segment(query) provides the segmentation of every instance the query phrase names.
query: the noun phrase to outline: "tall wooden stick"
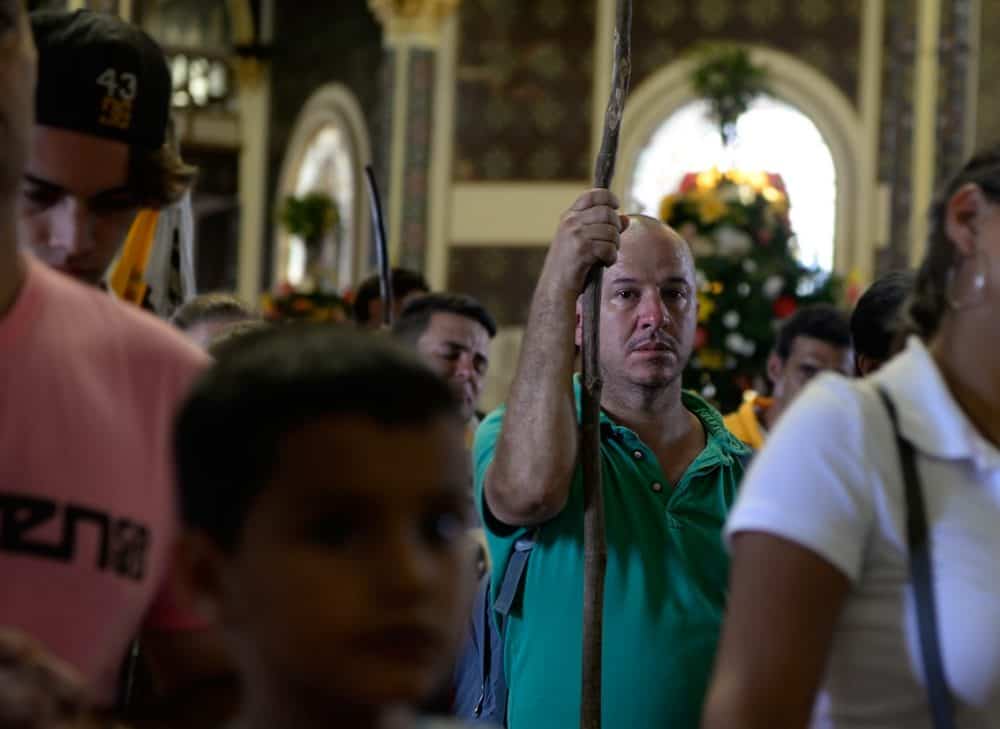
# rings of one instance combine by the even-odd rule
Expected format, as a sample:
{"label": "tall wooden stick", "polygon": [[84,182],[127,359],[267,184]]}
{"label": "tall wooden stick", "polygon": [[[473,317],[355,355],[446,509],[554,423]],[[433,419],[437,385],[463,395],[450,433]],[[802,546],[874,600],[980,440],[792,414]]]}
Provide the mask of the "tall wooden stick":
{"label": "tall wooden stick", "polygon": [[[599,341],[598,324],[604,267],[596,265],[589,273],[583,297],[583,316],[582,377],[580,452],[583,474],[585,507],[584,524],[584,592],[583,619],[581,729],[600,729],[602,716],[602,656],[604,593],[607,554],[601,468],[599,419],[602,384],[598,363]],[[632,0],[618,0],[614,44],[614,63],[611,94],[605,117],[604,131],[595,171],[595,187],[609,190],[615,169],[620,129],[631,76],[631,34]]]}
{"label": "tall wooden stick", "polygon": [[373,235],[375,239],[382,306],[383,324],[387,329],[392,326],[393,310],[393,293],[388,248],[380,196],[373,168],[369,163],[365,168],[369,194],[372,222]]}

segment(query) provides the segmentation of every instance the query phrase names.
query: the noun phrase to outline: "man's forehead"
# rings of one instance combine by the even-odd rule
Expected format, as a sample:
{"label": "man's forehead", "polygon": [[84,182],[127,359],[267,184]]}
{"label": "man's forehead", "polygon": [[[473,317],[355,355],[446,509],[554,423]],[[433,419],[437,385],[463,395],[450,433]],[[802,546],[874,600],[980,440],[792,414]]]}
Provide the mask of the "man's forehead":
{"label": "man's forehead", "polygon": [[850,356],[852,351],[851,346],[838,344],[804,334],[796,337],[792,340],[791,354],[803,359],[822,359],[839,360]]}
{"label": "man's forehead", "polygon": [[439,311],[432,314],[429,329],[435,330],[436,333],[451,337],[476,338],[489,338],[487,330],[482,323],[473,318],[449,311]]}
{"label": "man's forehead", "polygon": [[33,129],[31,151],[25,172],[29,180],[65,190],[73,194],[88,198],[121,190],[128,185],[129,161],[130,151],[127,145],[87,134],[36,124]]}
{"label": "man's forehead", "polygon": [[637,230],[628,230],[622,235],[618,261],[610,268],[611,276],[622,275],[637,277],[675,278],[682,277],[693,285],[695,276],[693,257],[687,243],[677,234],[665,226],[653,227],[646,225],[640,225]]}

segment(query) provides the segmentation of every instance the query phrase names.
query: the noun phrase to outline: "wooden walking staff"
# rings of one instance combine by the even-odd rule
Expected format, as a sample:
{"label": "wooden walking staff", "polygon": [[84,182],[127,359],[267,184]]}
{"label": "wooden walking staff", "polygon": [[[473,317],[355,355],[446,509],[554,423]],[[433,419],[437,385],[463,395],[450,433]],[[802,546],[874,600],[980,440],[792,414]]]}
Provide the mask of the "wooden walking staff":
{"label": "wooden walking staff", "polygon": [[376,246],[380,293],[382,303],[383,325],[386,329],[392,326],[393,308],[393,293],[388,248],[380,196],[374,172],[372,165],[366,165],[365,170],[369,194],[372,222],[372,228]]}
{"label": "wooden walking staff", "polygon": [[[604,589],[607,554],[601,470],[599,424],[602,383],[598,364],[599,341],[598,327],[604,266],[597,265],[589,273],[582,301],[583,319],[580,457],[582,462],[585,506],[584,525],[584,582],[581,729],[599,729],[601,725],[602,703],[602,656]],[[595,188],[610,189],[615,167],[620,128],[631,77],[631,34],[632,0],[618,0],[614,41],[614,63],[611,94],[605,117],[604,131],[595,171]]]}

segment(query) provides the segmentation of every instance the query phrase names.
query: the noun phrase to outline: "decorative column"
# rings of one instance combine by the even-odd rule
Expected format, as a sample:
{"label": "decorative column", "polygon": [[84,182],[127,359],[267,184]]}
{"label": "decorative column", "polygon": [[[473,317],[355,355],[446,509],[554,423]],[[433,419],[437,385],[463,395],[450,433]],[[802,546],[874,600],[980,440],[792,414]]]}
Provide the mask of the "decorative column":
{"label": "decorative column", "polygon": [[912,142],[913,127],[912,86],[908,86],[914,61],[915,30],[909,0],[895,0],[891,9],[890,57],[887,77],[886,134],[883,150],[884,157],[890,161],[890,177],[889,244],[879,268],[884,271],[908,267],[910,254],[911,184],[911,162],[909,158]]}
{"label": "decorative column", "polygon": [[972,53],[971,29],[974,9],[972,0],[949,0],[942,31],[941,46],[941,63],[943,78],[943,97],[939,103],[938,136],[941,144],[937,169],[937,179],[940,184],[960,169],[970,149],[970,110],[976,100],[970,92],[970,57]]}
{"label": "decorative column", "polygon": [[928,229],[927,212],[933,196],[936,169],[939,162],[937,139],[940,64],[941,0],[916,0],[916,49],[914,65],[912,179],[912,198],[909,235],[911,266],[918,265],[925,249]]}
{"label": "decorative column", "polygon": [[375,161],[389,199],[385,206],[388,215],[387,228],[392,263],[419,270],[425,270],[431,237],[432,169],[436,154],[434,128],[439,83],[438,64],[447,22],[458,8],[461,0],[369,0],[369,6],[384,28],[386,77],[383,96],[387,106],[380,145],[383,157]]}

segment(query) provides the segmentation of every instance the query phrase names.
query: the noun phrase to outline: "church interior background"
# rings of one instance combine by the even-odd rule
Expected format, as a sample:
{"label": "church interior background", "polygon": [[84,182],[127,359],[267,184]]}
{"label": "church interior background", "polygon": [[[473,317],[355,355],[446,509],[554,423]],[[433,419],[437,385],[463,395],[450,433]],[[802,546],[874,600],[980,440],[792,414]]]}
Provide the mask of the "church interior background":
{"label": "church interior background", "polygon": [[[194,198],[199,289],[236,291],[248,301],[258,301],[265,292],[300,283],[306,273],[306,242],[288,233],[278,212],[286,197],[322,191],[335,202],[339,225],[325,245],[337,290],[347,293],[375,267],[363,167],[372,163],[384,196],[391,261],[423,272],[434,287],[474,294],[494,313],[500,325],[484,407],[501,400],[511,377],[533,287],[559,214],[590,182],[610,81],[615,0],[43,0],[29,6],[93,7],[115,12],[147,29],[168,52],[173,76],[176,130],[185,157],[202,170]],[[785,188],[802,264],[842,277],[844,297],[862,288],[880,272],[910,265],[922,255],[927,206],[939,181],[975,148],[998,139],[1000,111],[988,72],[1000,45],[988,42],[1000,28],[1000,0],[635,0],[632,89],[623,123],[615,190],[628,210],[660,214],[663,199],[682,185],[688,173],[730,168],[778,174]],[[741,118],[735,144],[723,146],[691,81],[699,46],[708,41],[739,47],[768,74],[768,89]]]}

